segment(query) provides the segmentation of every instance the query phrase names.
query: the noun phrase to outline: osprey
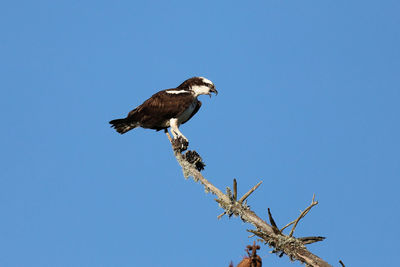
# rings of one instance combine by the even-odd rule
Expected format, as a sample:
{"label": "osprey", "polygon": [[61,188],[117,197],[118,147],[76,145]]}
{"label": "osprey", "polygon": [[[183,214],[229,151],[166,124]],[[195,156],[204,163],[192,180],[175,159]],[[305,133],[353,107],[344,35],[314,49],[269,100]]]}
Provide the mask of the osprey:
{"label": "osprey", "polygon": [[110,121],[111,127],[115,128],[118,133],[123,134],[132,129],[139,127],[157,130],[165,130],[170,127],[174,139],[181,137],[188,142],[188,139],[179,131],[179,126],[189,120],[197,113],[200,108],[202,103],[196,98],[200,95],[209,95],[211,98],[211,93],[219,94],[213,83],[209,80],[203,77],[193,77],[185,81],[176,88],[163,90],[155,94],[145,102],[128,113],[127,117]]}

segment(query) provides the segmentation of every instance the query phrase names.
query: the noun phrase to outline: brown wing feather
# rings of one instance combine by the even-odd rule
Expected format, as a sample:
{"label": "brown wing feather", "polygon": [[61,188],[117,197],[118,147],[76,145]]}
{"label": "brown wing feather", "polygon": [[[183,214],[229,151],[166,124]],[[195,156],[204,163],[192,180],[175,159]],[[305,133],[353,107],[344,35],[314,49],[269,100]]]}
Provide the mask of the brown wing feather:
{"label": "brown wing feather", "polygon": [[179,116],[182,112],[186,110],[194,100],[194,96],[190,93],[172,94],[165,92],[175,89],[168,89],[159,92],[155,94],[141,105],[136,108],[129,113],[127,118],[132,121],[139,122],[141,127],[159,130],[167,128],[165,124],[170,118],[174,118]]}

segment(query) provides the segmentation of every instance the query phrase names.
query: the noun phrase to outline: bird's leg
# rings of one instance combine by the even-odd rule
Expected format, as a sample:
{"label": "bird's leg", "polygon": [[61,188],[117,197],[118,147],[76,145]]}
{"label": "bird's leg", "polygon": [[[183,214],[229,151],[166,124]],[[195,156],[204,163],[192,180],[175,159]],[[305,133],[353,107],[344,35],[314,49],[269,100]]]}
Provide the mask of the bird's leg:
{"label": "bird's leg", "polygon": [[182,152],[183,151],[187,149],[189,143],[187,138],[180,132],[179,128],[178,119],[174,118],[170,120],[170,122],[171,132],[173,136],[174,137],[173,142],[174,149],[179,150]]}
{"label": "bird's leg", "polygon": [[188,139],[180,132],[179,128],[178,119],[174,118],[172,119],[170,119],[170,123],[171,131],[174,137],[175,138],[179,137],[179,136],[186,140],[188,143]]}

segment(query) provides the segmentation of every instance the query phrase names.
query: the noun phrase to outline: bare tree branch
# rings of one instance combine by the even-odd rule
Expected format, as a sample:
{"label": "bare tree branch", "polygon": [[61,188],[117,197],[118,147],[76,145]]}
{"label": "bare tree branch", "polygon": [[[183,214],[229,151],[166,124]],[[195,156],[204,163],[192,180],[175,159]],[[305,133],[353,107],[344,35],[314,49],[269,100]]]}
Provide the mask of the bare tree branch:
{"label": "bare tree branch", "polygon": [[315,195],[314,193],[310,206],[307,207],[294,222],[294,224],[291,231],[289,235],[290,237],[292,236],[299,221],[310,211],[312,207],[318,204],[318,201],[314,201],[315,197]]}
{"label": "bare tree branch", "polygon": [[301,219],[310,211],[312,207],[318,204],[318,201],[314,201],[315,197],[315,193],[313,196],[312,203],[302,212],[301,213],[299,217],[295,220],[291,222],[286,225],[280,230],[281,232],[288,227],[293,224],[295,224],[292,229],[289,236],[292,236],[295,228],[300,220]]}
{"label": "bare tree branch", "polygon": [[312,237],[306,237],[296,238],[303,242],[303,244],[311,244],[317,242],[322,241],[326,238],[325,237],[319,236],[316,236]]}
{"label": "bare tree branch", "polygon": [[[182,168],[183,174],[186,179],[190,176],[193,177],[194,181],[199,182],[204,186],[206,192],[210,192],[217,196],[216,202],[218,202],[220,207],[224,209],[224,214],[239,216],[244,222],[252,224],[257,230],[248,230],[261,238],[267,244],[275,250],[272,251],[278,254],[285,254],[292,260],[297,260],[309,266],[322,267],[332,266],[317,256],[308,251],[304,244],[309,244],[312,239],[302,240],[292,236],[288,236],[276,231],[278,229],[275,223],[276,229],[255,214],[246,203],[242,203],[250,194],[256,190],[260,183],[255,186],[238,201],[234,197],[238,189],[234,189],[234,195],[228,187],[227,194],[225,194],[206,179],[203,176],[193,163],[191,163],[186,160],[186,156],[190,151],[186,152],[186,154],[182,154],[180,150],[176,149],[174,152],[175,157]],[[296,221],[292,231],[294,231],[295,227],[302,217],[304,217],[314,204],[314,197],[313,201],[309,208],[304,211]],[[317,242],[315,238],[313,242]]]}
{"label": "bare tree branch", "polygon": [[250,195],[251,194],[261,185],[262,181],[259,182],[259,183],[249,190],[246,194],[241,197],[243,198],[240,198],[239,202],[240,204],[244,202],[243,201],[247,199]]}
{"label": "bare tree branch", "polygon": [[233,196],[235,201],[237,201],[237,182],[235,178],[233,181],[233,185],[234,195]]}
{"label": "bare tree branch", "polygon": [[274,220],[270,211],[270,208],[268,208],[268,212],[269,220],[273,229],[275,234],[281,234],[281,232],[277,226]]}

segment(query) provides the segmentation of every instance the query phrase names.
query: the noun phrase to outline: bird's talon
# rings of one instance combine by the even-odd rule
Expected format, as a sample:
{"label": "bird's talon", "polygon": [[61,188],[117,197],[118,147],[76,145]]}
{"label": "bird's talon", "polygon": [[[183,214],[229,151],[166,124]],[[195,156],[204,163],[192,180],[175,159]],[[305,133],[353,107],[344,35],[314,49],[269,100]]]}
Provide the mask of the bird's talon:
{"label": "bird's talon", "polygon": [[187,140],[181,136],[178,136],[172,140],[172,145],[174,150],[181,152],[187,150],[189,144],[188,140]]}

